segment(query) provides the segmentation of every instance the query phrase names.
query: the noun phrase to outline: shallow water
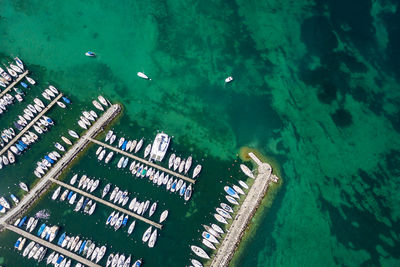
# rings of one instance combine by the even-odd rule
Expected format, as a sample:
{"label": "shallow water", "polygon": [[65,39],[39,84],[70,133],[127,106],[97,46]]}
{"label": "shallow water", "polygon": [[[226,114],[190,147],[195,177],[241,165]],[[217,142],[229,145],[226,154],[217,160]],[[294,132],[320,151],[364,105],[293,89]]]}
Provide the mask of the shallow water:
{"label": "shallow water", "polygon": [[[239,266],[266,266],[399,265],[399,180],[399,98],[398,87],[399,71],[398,36],[399,10],[397,1],[252,1],[236,1],[199,2],[174,0],[144,2],[120,1],[118,5],[108,1],[69,2],[35,1],[1,1],[0,33],[2,37],[0,49],[2,61],[8,55],[19,55],[27,64],[40,84],[29,92],[28,98],[51,82],[68,95],[74,102],[69,112],[58,109],[50,112],[57,124],[40,143],[34,145],[14,166],[2,170],[0,194],[15,191],[17,182],[22,179],[33,182],[32,167],[38,157],[53,148],[53,144],[68,126],[77,128],[75,121],[80,110],[88,107],[92,98],[100,93],[112,100],[124,103],[124,115],[113,128],[118,132],[132,138],[145,137],[149,143],[160,129],[173,136],[172,149],[186,157],[191,155],[205,166],[192,200],[185,205],[182,200],[144,181],[136,180],[111,166],[99,168],[94,157],[96,146],[92,146],[72,168],[66,176],[70,178],[74,172],[85,172],[89,175],[106,179],[153,199],[159,199],[172,213],[153,250],[141,245],[139,232],[146,228],[142,223],[130,240],[122,231],[115,233],[102,224],[110,210],[101,207],[86,223],[93,227],[84,230],[78,221],[88,217],[68,211],[68,204],[51,202],[48,194],[30,213],[48,205],[52,215],[49,222],[65,225],[65,230],[112,245],[115,249],[144,258],[148,266],[172,266],[188,264],[190,253],[189,244],[200,242],[200,223],[211,221],[211,211],[221,197],[224,183],[243,178],[235,161],[240,146],[251,146],[276,159],[282,168],[283,183],[268,211],[259,218],[258,226],[235,262]],[[20,266],[34,262],[24,260],[10,249],[17,236],[7,233],[0,235],[0,263],[6,266]],[[20,109],[16,106],[1,118],[1,129],[9,124]],[[151,77],[151,81],[138,79],[136,71],[143,71]],[[98,58],[88,58],[83,55],[88,50],[96,51]],[[223,81],[229,74],[235,78],[234,82],[225,85]]]}

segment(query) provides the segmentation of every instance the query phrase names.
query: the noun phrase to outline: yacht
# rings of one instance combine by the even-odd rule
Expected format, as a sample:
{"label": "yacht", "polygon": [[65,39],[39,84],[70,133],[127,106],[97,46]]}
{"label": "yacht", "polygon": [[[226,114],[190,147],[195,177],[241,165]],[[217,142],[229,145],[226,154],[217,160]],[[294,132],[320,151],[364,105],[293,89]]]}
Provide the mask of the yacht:
{"label": "yacht", "polygon": [[169,159],[168,168],[171,169],[171,168],[174,164],[175,159],[176,155],[174,153],[172,154],[171,155]]}
{"label": "yacht", "polygon": [[94,100],[93,99],[92,103],[96,108],[102,111],[104,111],[104,109],[100,103],[98,101]]}
{"label": "yacht", "polygon": [[180,172],[181,174],[184,169],[185,165],[185,160],[182,160],[179,166],[178,170],[179,174]]}
{"label": "yacht", "polygon": [[98,160],[101,161],[102,161],[105,155],[106,151],[105,149],[102,151],[101,152],[98,156]]}
{"label": "yacht", "polygon": [[11,69],[12,69],[18,73],[23,73],[23,70],[19,67],[18,66],[11,63],[9,65]]}
{"label": "yacht", "polygon": [[202,243],[206,246],[214,250],[217,248],[213,245],[213,243],[208,240],[204,238],[203,237]]}
{"label": "yacht", "polygon": [[225,218],[218,214],[214,214],[214,218],[218,221],[224,224],[228,224],[228,223]]}
{"label": "yacht", "polygon": [[170,137],[166,134],[163,132],[157,134],[151,147],[150,158],[150,160],[154,159],[156,161],[162,161],[167,151],[170,141]]}
{"label": "yacht", "polygon": [[137,153],[141,148],[143,144],[143,137],[137,144],[135,148],[134,153]]}
{"label": "yacht", "polygon": [[134,220],[129,227],[127,233],[128,231],[128,235],[130,235],[133,231],[135,227],[136,221],[137,220]]}
{"label": "yacht", "polygon": [[102,192],[102,198],[104,198],[108,193],[111,187],[111,183],[108,183],[104,188]]}
{"label": "yacht", "polygon": [[151,144],[148,144],[145,149],[144,156],[145,159],[149,154],[151,150]]}
{"label": "yacht", "polygon": [[221,208],[217,207],[216,209],[217,213],[221,215],[223,217],[227,219],[232,219],[231,215],[226,211]]}
{"label": "yacht", "polygon": [[160,223],[161,223],[165,221],[168,216],[168,212],[169,214],[168,210],[165,210],[165,212],[164,210],[160,216],[159,224]]}
{"label": "yacht", "polygon": [[174,161],[173,170],[176,171],[179,167],[181,162],[181,158],[180,157],[176,157]]}
{"label": "yacht", "polygon": [[28,186],[24,183],[22,182],[20,182],[19,185],[20,188],[25,191],[28,192],[29,190]]}
{"label": "yacht", "polygon": [[216,224],[211,224],[212,229],[213,229],[217,232],[221,234],[225,233],[224,232],[222,228]]}
{"label": "yacht", "polygon": [[200,164],[196,166],[193,172],[192,178],[193,178],[197,177],[200,172],[202,168],[202,167]]}
{"label": "yacht", "polygon": [[201,248],[197,246],[192,245],[191,248],[192,251],[198,256],[202,258],[209,259],[210,259],[209,255]]}
{"label": "yacht", "polygon": [[236,199],[229,195],[227,195],[225,196],[228,201],[233,204],[238,205],[239,204]]}
{"label": "yacht", "polygon": [[14,58],[14,59],[17,65],[20,69],[24,70],[24,65],[22,61],[17,57]]}
{"label": "yacht", "polygon": [[142,239],[142,241],[146,243],[149,239],[151,234],[152,226],[150,226],[144,233]]}
{"label": "yacht", "polygon": [[99,94],[98,99],[102,105],[103,104],[104,106],[108,106],[107,100],[102,96],[100,95]]}
{"label": "yacht", "polygon": [[192,158],[190,155],[186,161],[184,169],[184,172],[186,175],[189,170],[192,164]]}
{"label": "yacht", "polygon": [[242,164],[240,164],[240,167],[244,174],[245,174],[249,177],[254,179],[255,178],[253,173],[252,172],[246,165]]}
{"label": "yacht", "polygon": [[224,203],[220,203],[220,206],[226,211],[230,213],[233,213],[233,210],[228,204]]}
{"label": "yacht", "polygon": [[191,259],[191,263],[192,263],[194,267],[203,267],[203,265],[198,261],[194,259]]}
{"label": "yacht", "polygon": [[56,142],[55,145],[55,147],[61,151],[65,151],[65,149],[60,143]]}
{"label": "yacht", "polygon": [[187,201],[191,198],[192,192],[192,184],[190,184],[187,188],[184,194],[184,200]]}
{"label": "yacht", "polygon": [[148,246],[151,248],[153,248],[156,242],[157,238],[157,229],[155,229],[153,233],[151,235]]}
{"label": "yacht", "polygon": [[106,142],[110,139],[113,134],[113,131],[112,130],[108,131],[108,132],[105,138],[105,142]]}
{"label": "yacht", "polygon": [[77,139],[79,138],[79,136],[75,131],[71,130],[68,131],[68,132],[70,135],[71,136]]}
{"label": "yacht", "polygon": [[112,150],[111,153],[110,151],[105,160],[106,165],[112,158],[114,153]]}
{"label": "yacht", "polygon": [[239,186],[235,185],[233,185],[232,188],[238,193],[242,195],[245,195],[245,193]]}

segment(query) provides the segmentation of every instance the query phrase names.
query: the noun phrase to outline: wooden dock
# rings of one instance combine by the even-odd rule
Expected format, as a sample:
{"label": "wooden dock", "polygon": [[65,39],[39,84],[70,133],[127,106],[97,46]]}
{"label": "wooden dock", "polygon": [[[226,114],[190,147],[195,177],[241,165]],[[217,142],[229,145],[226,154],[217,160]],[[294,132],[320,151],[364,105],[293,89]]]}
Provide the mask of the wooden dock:
{"label": "wooden dock", "polygon": [[139,161],[145,164],[164,172],[193,184],[195,184],[195,180],[175,172],[171,170],[158,165],[152,162],[146,160],[134,155],[102,142],[89,137],[84,137],[86,138],[90,141],[114,151],[123,155],[131,158],[137,161]]}
{"label": "wooden dock", "polygon": [[[84,258],[79,255],[72,252],[54,244],[45,240],[40,238],[12,225],[6,225],[6,229],[10,230],[20,235],[41,245],[59,253],[65,256],[83,264],[86,266],[97,267],[101,267],[101,266],[88,260],[88,259]],[[28,245],[28,241],[24,244]]]}
{"label": "wooden dock", "polygon": [[[80,138],[77,142],[70,147],[67,151],[54,165],[39,181],[20,201],[20,203],[11,209],[0,218],[0,228],[5,225],[11,221],[16,217],[22,214],[35,200],[39,198],[40,194],[46,191],[46,189],[52,182],[49,178],[55,179],[60,176],[65,168],[68,168],[69,164],[90,142],[85,138]],[[87,130],[84,136],[95,137],[101,130],[102,132],[104,126],[117,116],[121,112],[121,107],[118,105],[113,105]]]}
{"label": "wooden dock", "polygon": [[56,103],[63,95],[61,92],[60,94],[56,96],[54,100],[52,100],[50,104],[45,107],[36,117],[31,120],[27,126],[23,129],[9,142],[0,150],[0,156],[8,150],[10,146],[14,144],[18,139],[22,137],[25,133],[27,131],[47,112],[52,106],[56,104]]}
{"label": "wooden dock", "polygon": [[7,88],[0,93],[0,99],[3,96],[9,91],[23,78],[27,75],[29,71],[27,69],[25,72],[20,75],[19,76],[15,81],[10,84]]}
{"label": "wooden dock", "polygon": [[224,267],[228,266],[233,256],[235,251],[239,245],[241,239],[251,220],[263,198],[271,181],[271,177],[272,169],[270,165],[266,163],[262,163],[253,153],[249,153],[249,155],[258,165],[258,174],[253,185],[252,186],[246,196],[238,211],[233,219],[233,222],[227,231],[227,233],[221,244],[217,249],[216,253],[211,263],[210,267]]}
{"label": "wooden dock", "polygon": [[49,180],[62,186],[68,189],[76,192],[82,195],[109,207],[113,209],[128,215],[137,219],[153,226],[157,228],[162,229],[162,225],[158,223],[152,221],[144,217],[139,215],[132,212],[105,200],[101,198],[99,198],[89,193],[74,187],[70,185],[55,179],[49,178]]}

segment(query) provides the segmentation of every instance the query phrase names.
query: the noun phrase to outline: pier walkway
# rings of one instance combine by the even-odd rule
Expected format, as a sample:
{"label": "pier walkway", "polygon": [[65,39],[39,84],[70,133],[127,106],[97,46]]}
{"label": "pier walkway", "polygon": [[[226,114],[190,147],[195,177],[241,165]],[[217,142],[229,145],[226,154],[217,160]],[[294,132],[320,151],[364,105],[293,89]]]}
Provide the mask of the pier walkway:
{"label": "pier walkway", "polygon": [[55,99],[41,111],[36,117],[31,120],[27,126],[23,129],[9,142],[2,148],[0,152],[0,156],[8,150],[10,146],[14,144],[18,139],[22,137],[25,133],[27,131],[47,112],[52,106],[56,104],[56,103],[63,95],[61,92],[59,95],[55,97]]}
{"label": "pier walkway", "polygon": [[246,229],[265,194],[271,180],[272,167],[266,163],[262,163],[254,154],[250,152],[249,155],[258,165],[258,174],[244,201],[240,207],[221,245],[218,249],[211,263],[210,267],[217,267],[228,266],[231,259],[236,249],[239,245],[241,239]]}
{"label": "pier walkway", "polygon": [[141,162],[154,168],[158,169],[171,175],[191,183],[195,185],[195,180],[175,172],[171,170],[158,165],[152,162],[146,160],[122,150],[102,142],[89,137],[84,137],[86,138],[90,141],[102,146],[103,146],[116,152],[133,159]]}
{"label": "pier walkway", "polygon": [[[54,244],[45,240],[40,238],[12,225],[7,225],[6,228],[22,236],[50,249],[59,253],[65,256],[83,264],[87,266],[96,267],[101,267],[101,266],[90,261],[74,253]],[[28,244],[28,242],[25,243]]]}
{"label": "pier walkway", "polygon": [[82,190],[81,190],[70,185],[55,179],[49,178],[52,182],[56,183],[68,189],[76,192],[82,195],[109,207],[113,209],[128,215],[137,219],[153,226],[157,228],[162,229],[162,225],[158,223],[152,221],[144,217],[139,215],[132,212],[105,200],[101,198],[95,196]]}
{"label": "pier walkway", "polygon": [[23,78],[27,75],[29,71],[27,69],[25,72],[20,75],[19,76],[15,81],[10,84],[7,88],[0,93],[0,99],[3,96],[9,91]]}
{"label": "pier walkway", "polygon": [[[53,182],[49,178],[56,179],[68,165],[78,154],[81,151],[90,143],[86,138],[80,138],[55,164],[23,198],[18,205],[14,207],[10,210],[4,215],[0,219],[0,228],[5,226],[7,222],[17,216],[28,208],[32,202],[39,198],[42,192],[44,192],[49,185]],[[118,115],[121,111],[121,107],[117,104],[110,107],[86,132],[83,137],[93,137],[97,135],[101,130],[102,132],[104,126]]]}

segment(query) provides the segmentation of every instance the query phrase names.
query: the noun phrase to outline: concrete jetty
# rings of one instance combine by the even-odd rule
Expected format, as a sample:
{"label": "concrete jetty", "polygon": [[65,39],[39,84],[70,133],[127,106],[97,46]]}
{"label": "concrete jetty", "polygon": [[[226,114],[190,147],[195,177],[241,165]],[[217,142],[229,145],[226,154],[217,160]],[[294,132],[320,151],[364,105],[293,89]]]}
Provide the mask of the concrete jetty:
{"label": "concrete jetty", "polygon": [[64,95],[61,93],[55,97],[56,98],[52,100],[49,105],[48,105],[34,118],[30,121],[28,125],[24,128],[9,142],[0,150],[0,156],[8,150],[11,145],[12,145],[25,134],[25,132],[29,130],[45,113],[47,113],[52,106],[56,104],[56,102]]}
{"label": "concrete jetty", "polygon": [[121,109],[120,105],[116,104],[110,107],[86,132],[75,144],[71,147],[39,181],[22,199],[18,205],[14,207],[10,210],[4,215],[0,219],[0,232],[8,222],[11,224],[10,220],[20,215],[44,192],[52,183],[52,179],[57,179],[72,160],[90,143],[87,139],[82,137],[95,137],[99,132],[103,130],[103,127],[113,119],[120,113]]}
{"label": "concrete jetty", "polygon": [[49,178],[52,182],[56,183],[68,189],[76,192],[95,201],[107,206],[113,209],[128,215],[139,220],[151,225],[157,228],[162,229],[162,225],[158,223],[152,221],[144,217],[118,206],[101,198],[99,198],[89,193],[74,187],[70,185],[55,179]]}
{"label": "concrete jetty", "polygon": [[114,151],[123,155],[131,158],[137,161],[139,161],[145,164],[176,177],[191,183],[195,184],[196,180],[190,178],[180,174],[171,170],[158,165],[152,162],[146,160],[134,155],[102,142],[89,137],[84,137],[86,138],[90,141]]}
{"label": "concrete jetty", "polygon": [[[101,267],[101,266],[88,260],[88,259],[82,257],[72,252],[45,240],[40,238],[12,225],[7,225],[6,228],[7,229],[16,233],[24,237],[50,249],[59,253],[65,256],[83,264],[87,266],[96,267]],[[26,244],[30,243],[27,240]]]}
{"label": "concrete jetty", "polygon": [[270,165],[266,163],[262,163],[254,154],[250,152],[249,155],[255,162],[258,166],[258,174],[244,201],[233,219],[233,222],[230,227],[211,263],[210,267],[217,267],[228,266],[230,261],[232,258],[237,247],[238,247],[242,237],[251,219],[255,213],[259,205],[262,200],[271,181],[271,177],[272,169]]}
{"label": "concrete jetty", "polygon": [[19,77],[13,82],[4,90],[0,93],[0,99],[3,96],[9,91],[19,82],[20,82],[20,80],[26,76],[29,72],[27,69],[23,74],[19,75]]}

